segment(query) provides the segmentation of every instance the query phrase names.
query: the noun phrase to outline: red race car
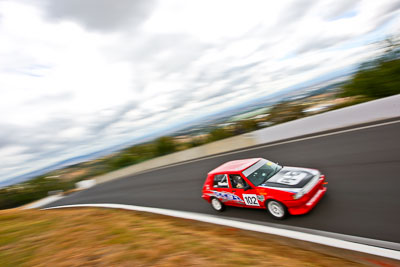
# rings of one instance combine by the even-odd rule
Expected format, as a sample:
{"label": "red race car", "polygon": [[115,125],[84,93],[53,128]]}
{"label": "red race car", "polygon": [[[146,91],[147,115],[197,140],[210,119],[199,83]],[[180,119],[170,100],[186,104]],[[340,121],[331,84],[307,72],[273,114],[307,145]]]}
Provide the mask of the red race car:
{"label": "red race car", "polygon": [[325,176],[315,169],[292,167],[283,167],[277,164],[262,158],[247,159],[231,161],[224,164],[209,172],[202,191],[202,198],[209,202],[216,211],[223,211],[226,206],[231,206],[255,208],[260,209],[267,209],[273,218],[278,219],[284,219],[288,214],[295,215],[305,214],[310,211],[319,201],[327,190],[326,186]]}

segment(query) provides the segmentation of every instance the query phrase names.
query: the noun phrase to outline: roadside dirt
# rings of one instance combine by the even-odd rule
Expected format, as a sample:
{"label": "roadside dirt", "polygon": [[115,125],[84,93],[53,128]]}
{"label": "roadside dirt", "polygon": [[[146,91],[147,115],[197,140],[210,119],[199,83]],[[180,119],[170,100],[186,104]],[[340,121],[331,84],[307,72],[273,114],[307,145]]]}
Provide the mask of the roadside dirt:
{"label": "roadside dirt", "polygon": [[259,236],[237,229],[158,215],[128,211],[87,208],[40,211],[36,210],[12,210],[0,211],[0,266],[175,266],[179,265],[184,266],[361,266],[359,263],[298,247],[280,243],[260,234]]}

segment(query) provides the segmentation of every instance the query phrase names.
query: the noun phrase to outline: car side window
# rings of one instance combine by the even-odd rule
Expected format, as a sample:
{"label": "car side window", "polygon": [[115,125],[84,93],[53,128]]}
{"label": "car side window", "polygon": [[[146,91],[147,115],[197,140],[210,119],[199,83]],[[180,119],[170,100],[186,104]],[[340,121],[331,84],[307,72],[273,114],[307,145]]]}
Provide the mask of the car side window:
{"label": "car side window", "polygon": [[246,187],[247,185],[247,184],[243,178],[239,175],[235,174],[230,174],[229,176],[231,183],[231,184],[233,188],[242,189]]}
{"label": "car side window", "polygon": [[222,188],[228,188],[229,186],[228,187],[227,175],[223,174],[219,174],[214,176],[214,180],[213,187]]}

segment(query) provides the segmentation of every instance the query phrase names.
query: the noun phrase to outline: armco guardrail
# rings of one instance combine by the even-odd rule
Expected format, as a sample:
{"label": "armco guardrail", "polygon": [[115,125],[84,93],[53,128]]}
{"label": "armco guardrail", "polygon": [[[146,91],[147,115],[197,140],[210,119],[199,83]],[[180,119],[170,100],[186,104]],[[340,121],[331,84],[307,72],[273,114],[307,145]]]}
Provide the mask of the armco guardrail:
{"label": "armco guardrail", "polygon": [[246,134],[229,138],[186,150],[159,157],[112,172],[99,176],[95,177],[96,183],[100,183],[156,168],[180,162],[208,156],[262,144],[314,133],[331,130],[339,128],[391,118],[400,117],[400,94],[393,96],[361,104],[308,117],[255,131],[251,133]]}

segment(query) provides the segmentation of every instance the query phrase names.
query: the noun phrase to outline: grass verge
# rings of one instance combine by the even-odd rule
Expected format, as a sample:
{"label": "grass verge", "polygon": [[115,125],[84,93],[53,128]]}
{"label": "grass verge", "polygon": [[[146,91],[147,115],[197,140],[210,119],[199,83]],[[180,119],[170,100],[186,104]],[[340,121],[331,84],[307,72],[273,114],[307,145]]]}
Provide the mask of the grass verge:
{"label": "grass verge", "polygon": [[257,236],[241,230],[193,221],[152,214],[127,211],[89,208],[40,211],[36,210],[8,210],[0,211],[0,266],[178,266],[337,266],[359,266],[359,264],[347,260],[308,250],[281,244],[262,236]]}

